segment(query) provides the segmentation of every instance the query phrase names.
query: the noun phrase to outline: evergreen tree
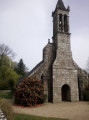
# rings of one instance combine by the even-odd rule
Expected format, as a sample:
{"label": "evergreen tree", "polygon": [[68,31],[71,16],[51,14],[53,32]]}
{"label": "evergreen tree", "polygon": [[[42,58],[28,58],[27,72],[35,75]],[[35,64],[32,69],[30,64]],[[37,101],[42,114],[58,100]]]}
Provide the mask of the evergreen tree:
{"label": "evergreen tree", "polygon": [[26,64],[24,64],[22,59],[21,58],[18,64],[17,63],[14,69],[17,73],[18,74],[24,76],[26,75],[26,71],[27,69],[25,65]]}

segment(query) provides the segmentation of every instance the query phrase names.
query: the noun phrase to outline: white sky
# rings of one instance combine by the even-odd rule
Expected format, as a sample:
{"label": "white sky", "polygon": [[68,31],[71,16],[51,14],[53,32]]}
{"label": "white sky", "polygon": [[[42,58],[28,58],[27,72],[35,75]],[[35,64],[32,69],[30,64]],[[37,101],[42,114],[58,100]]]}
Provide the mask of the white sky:
{"label": "white sky", "polygon": [[[51,40],[53,33],[53,29],[52,18],[51,16],[56,6],[57,0],[0,0],[0,44],[3,43],[9,46],[16,54],[16,56],[14,60],[18,62],[20,58],[21,59],[22,58],[27,67],[31,70],[34,66],[42,60],[42,51],[46,44],[47,44],[49,37]],[[71,10],[70,13],[70,32],[72,33],[71,36],[71,48],[73,56],[73,58],[78,65],[82,68],[85,68],[86,62],[89,56],[89,0],[63,0],[64,3],[66,7],[69,5]]]}

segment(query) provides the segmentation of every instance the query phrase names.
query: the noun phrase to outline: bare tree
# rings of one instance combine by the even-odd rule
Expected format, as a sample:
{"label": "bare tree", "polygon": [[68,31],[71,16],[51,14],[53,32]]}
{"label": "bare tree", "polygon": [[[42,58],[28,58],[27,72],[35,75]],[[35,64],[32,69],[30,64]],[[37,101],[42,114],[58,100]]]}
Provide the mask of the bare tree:
{"label": "bare tree", "polygon": [[88,58],[86,66],[86,70],[88,74],[89,72],[89,58]]}
{"label": "bare tree", "polygon": [[7,45],[3,44],[0,44],[0,66],[1,66],[4,56],[8,56],[8,57],[12,58],[16,55],[15,54],[12,49],[10,49]]}

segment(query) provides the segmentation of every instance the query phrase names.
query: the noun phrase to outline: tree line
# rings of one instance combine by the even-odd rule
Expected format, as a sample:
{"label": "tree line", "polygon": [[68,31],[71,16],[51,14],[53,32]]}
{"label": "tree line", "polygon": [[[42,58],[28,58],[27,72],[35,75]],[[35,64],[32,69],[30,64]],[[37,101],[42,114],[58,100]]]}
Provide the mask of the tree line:
{"label": "tree line", "polygon": [[15,54],[11,48],[4,44],[0,44],[0,87],[1,91],[3,89],[14,89],[20,78],[25,76],[27,73],[27,68],[24,63],[23,60],[24,59],[20,59],[18,63],[13,61],[12,57],[13,59],[15,56]]}

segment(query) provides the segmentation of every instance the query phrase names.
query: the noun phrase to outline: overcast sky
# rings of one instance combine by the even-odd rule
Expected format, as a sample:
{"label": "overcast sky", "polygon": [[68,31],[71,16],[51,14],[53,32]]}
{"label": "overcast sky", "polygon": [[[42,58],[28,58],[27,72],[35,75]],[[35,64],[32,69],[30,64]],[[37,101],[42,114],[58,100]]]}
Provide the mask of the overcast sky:
{"label": "overcast sky", "polygon": [[[9,46],[16,54],[14,61],[18,61],[17,62],[22,58],[27,67],[31,70],[34,66],[42,60],[42,51],[48,41],[48,39],[51,39],[53,35],[53,27],[52,18],[51,16],[56,6],[57,0],[0,0],[0,44],[4,43],[5,44]],[[71,10],[70,13],[70,32],[72,33],[71,36],[71,47],[73,58],[78,65],[82,68],[85,68],[87,59],[88,59],[89,55],[89,0],[63,0],[64,3],[66,7],[69,5]]]}

